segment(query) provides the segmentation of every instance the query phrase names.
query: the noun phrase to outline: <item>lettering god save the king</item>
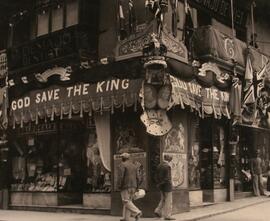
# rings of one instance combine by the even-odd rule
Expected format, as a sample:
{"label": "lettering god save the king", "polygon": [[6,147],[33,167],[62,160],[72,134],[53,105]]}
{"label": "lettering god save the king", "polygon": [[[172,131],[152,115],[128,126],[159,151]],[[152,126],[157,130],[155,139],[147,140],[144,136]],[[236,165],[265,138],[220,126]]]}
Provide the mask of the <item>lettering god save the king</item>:
{"label": "lettering god save the king", "polygon": [[94,96],[102,93],[128,89],[130,85],[129,79],[112,79],[114,80],[102,81],[95,84],[83,83],[85,84],[79,84],[63,88],[64,87],[58,88],[53,88],[47,89],[43,91],[37,91],[30,95],[19,99],[11,101],[11,107],[13,111],[18,110],[24,108],[30,107],[31,104],[40,104],[52,101],[72,99],[73,98],[83,96]]}

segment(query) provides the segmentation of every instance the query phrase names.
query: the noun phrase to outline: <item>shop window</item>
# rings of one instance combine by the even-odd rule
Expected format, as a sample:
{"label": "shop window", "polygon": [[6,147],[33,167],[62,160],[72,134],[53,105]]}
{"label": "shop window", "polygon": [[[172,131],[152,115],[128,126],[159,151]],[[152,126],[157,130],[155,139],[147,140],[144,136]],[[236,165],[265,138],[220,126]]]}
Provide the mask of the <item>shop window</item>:
{"label": "shop window", "polygon": [[36,26],[37,30],[37,36],[41,36],[49,33],[52,32],[63,29],[63,28],[78,24],[79,20],[79,1],[77,0],[69,0],[63,1],[59,3],[52,1],[42,0],[38,0],[40,1],[37,1],[38,8],[37,13],[37,22]]}
{"label": "shop window", "polygon": [[52,31],[55,31],[59,30],[63,28],[63,7],[57,6],[59,7],[54,8],[52,11]]}
{"label": "shop window", "polygon": [[83,135],[75,132],[71,133],[66,132],[64,136],[60,138],[59,151],[59,191],[64,192],[82,192],[83,182],[83,161],[82,157],[83,139]]}
{"label": "shop window", "polygon": [[[110,119],[109,114],[102,114],[104,115],[95,116],[94,119],[89,119],[90,125],[88,128],[86,136],[87,137],[86,142],[84,154],[86,161],[86,178],[84,188],[84,192],[95,193],[101,192],[103,193],[107,193],[111,192],[111,176],[110,168],[110,163],[111,153],[106,149],[110,147]],[[104,165],[108,163],[109,165]]]}
{"label": "shop window", "polygon": [[213,170],[214,178],[213,176],[214,182],[214,187],[218,188],[225,187],[226,187],[226,178],[227,180],[226,173],[226,160],[225,141],[225,133],[224,126],[216,124],[214,124],[213,127]]}
{"label": "shop window", "polygon": [[46,12],[45,10],[40,13],[42,14],[38,14],[37,17],[37,36],[40,36],[48,33],[49,31],[49,12]]}
{"label": "shop window", "polygon": [[11,191],[33,191],[52,192],[57,191],[57,145],[56,141],[48,136],[39,136],[38,138],[33,136],[27,136],[29,137],[19,139],[13,142],[12,143],[11,153],[12,155],[12,174]]}
{"label": "shop window", "polygon": [[111,176],[110,172],[106,170],[103,164],[101,159],[100,150],[98,145],[97,136],[95,130],[89,130],[88,141],[85,154],[86,154],[86,174],[87,178],[86,179],[85,192],[110,192],[111,190]]}
{"label": "shop window", "polygon": [[68,0],[66,6],[66,27],[67,27],[78,24],[78,19],[79,5],[78,1],[70,0]]}
{"label": "shop window", "polygon": [[212,147],[212,123],[211,119],[207,118],[209,119],[201,119],[200,122],[200,155],[201,171],[200,178],[201,188],[204,189],[212,189],[213,187],[213,161],[212,152],[213,154]]}
{"label": "shop window", "polygon": [[199,121],[198,117],[193,116],[195,117],[191,119],[190,127],[191,125],[190,136],[190,141],[189,156],[188,164],[189,174],[189,188],[192,189],[200,189],[200,152],[199,133]]}

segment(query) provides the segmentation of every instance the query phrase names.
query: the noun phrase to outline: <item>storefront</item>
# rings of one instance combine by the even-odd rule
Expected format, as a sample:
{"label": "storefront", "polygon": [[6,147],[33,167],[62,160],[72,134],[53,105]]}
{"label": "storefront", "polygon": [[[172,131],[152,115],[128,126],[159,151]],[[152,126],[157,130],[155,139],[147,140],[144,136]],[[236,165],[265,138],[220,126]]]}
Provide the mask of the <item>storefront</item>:
{"label": "storefront", "polygon": [[[110,210],[111,206],[112,177],[111,162],[112,153],[111,142],[111,114],[128,110],[136,111],[139,92],[142,80],[118,79],[98,82],[94,84],[86,83],[80,83],[68,86],[62,86],[52,85],[43,89],[29,91],[24,96],[11,101],[10,118],[11,125],[10,154],[11,169],[10,174],[10,204],[12,208],[27,206],[46,206],[51,207],[78,204],[90,209],[103,209]],[[125,146],[126,139],[136,138],[132,131],[126,136],[126,127],[120,131],[122,137],[117,141],[119,150]],[[131,145],[135,144],[135,140],[131,141]]]}

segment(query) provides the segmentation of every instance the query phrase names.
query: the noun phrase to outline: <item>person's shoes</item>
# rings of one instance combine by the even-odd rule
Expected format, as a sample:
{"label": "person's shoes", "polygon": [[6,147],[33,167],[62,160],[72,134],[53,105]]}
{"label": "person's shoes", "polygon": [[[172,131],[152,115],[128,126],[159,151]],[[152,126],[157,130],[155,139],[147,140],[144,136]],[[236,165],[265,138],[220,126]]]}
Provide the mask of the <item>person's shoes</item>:
{"label": "person's shoes", "polygon": [[167,217],[165,218],[163,219],[165,220],[177,220],[173,217]]}
{"label": "person's shoes", "polygon": [[142,212],[139,212],[139,213],[135,215],[135,221],[138,221],[141,216],[142,216]]}
{"label": "person's shoes", "polygon": [[154,212],[154,214],[155,216],[160,218],[161,216],[158,212]]}
{"label": "person's shoes", "polygon": [[126,221],[126,220],[122,218],[122,219],[119,220],[121,221]]}

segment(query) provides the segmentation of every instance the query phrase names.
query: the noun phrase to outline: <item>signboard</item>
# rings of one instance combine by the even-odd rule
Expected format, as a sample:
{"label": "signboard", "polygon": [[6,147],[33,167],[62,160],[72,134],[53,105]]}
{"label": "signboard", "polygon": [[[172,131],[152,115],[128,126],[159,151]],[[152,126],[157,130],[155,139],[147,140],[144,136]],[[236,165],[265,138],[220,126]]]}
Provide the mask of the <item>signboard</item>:
{"label": "signboard", "polygon": [[44,89],[31,91],[23,97],[11,100],[10,106],[11,114],[17,123],[24,121],[26,123],[45,116],[50,117],[52,121],[54,116],[61,116],[69,114],[70,118],[74,112],[82,116],[84,112],[101,111],[109,110],[112,108],[118,108],[124,106],[131,106],[137,101],[142,79],[131,80],[129,79],[112,79],[105,81],[101,81],[94,84],[88,83],[80,83],[69,86],[59,86],[54,85]]}
{"label": "signboard", "polygon": [[103,81],[96,83],[98,84],[82,83],[66,87],[56,86],[52,86],[46,89],[42,90],[31,91],[29,94],[21,98],[11,101],[11,109],[14,111],[27,108],[33,108],[39,105],[50,105],[50,103],[65,102],[74,101],[80,99],[80,100],[84,99],[93,98],[93,99],[103,97],[115,95],[119,94],[119,93],[132,90],[132,87],[135,91],[136,86],[142,86],[137,84],[142,80],[137,80],[131,81],[128,79],[115,79],[113,80]]}
{"label": "signboard", "polygon": [[19,128],[21,127],[16,128],[16,133],[19,135],[39,134],[54,133],[56,133],[57,129],[57,124],[54,122],[50,122],[46,123],[36,124],[34,123],[30,123],[22,128]]}
{"label": "signboard", "polygon": [[[222,20],[228,23],[231,22],[231,9],[230,0],[189,0],[190,4],[196,7],[206,11],[216,18],[218,20]],[[247,14],[247,10],[245,10],[242,6],[242,9],[239,5],[235,4],[234,5],[234,20],[235,24],[239,26],[244,28],[246,24]]]}
{"label": "signboard", "polygon": [[172,181],[172,185],[174,189],[182,188],[186,188],[188,186],[187,179],[187,154],[173,153],[163,153],[163,158],[165,154],[166,155],[171,156],[172,158],[171,162],[169,164],[171,168]]}
{"label": "signboard", "polygon": [[181,105],[184,109],[184,105],[188,105],[193,108],[199,111],[202,109],[204,113],[210,114],[214,113],[217,115],[222,115],[229,117],[228,107],[229,101],[229,93],[225,91],[222,91],[214,87],[205,88],[199,84],[195,80],[188,82],[186,82],[172,76],[171,75],[170,79],[172,86],[172,97],[174,105]]}

